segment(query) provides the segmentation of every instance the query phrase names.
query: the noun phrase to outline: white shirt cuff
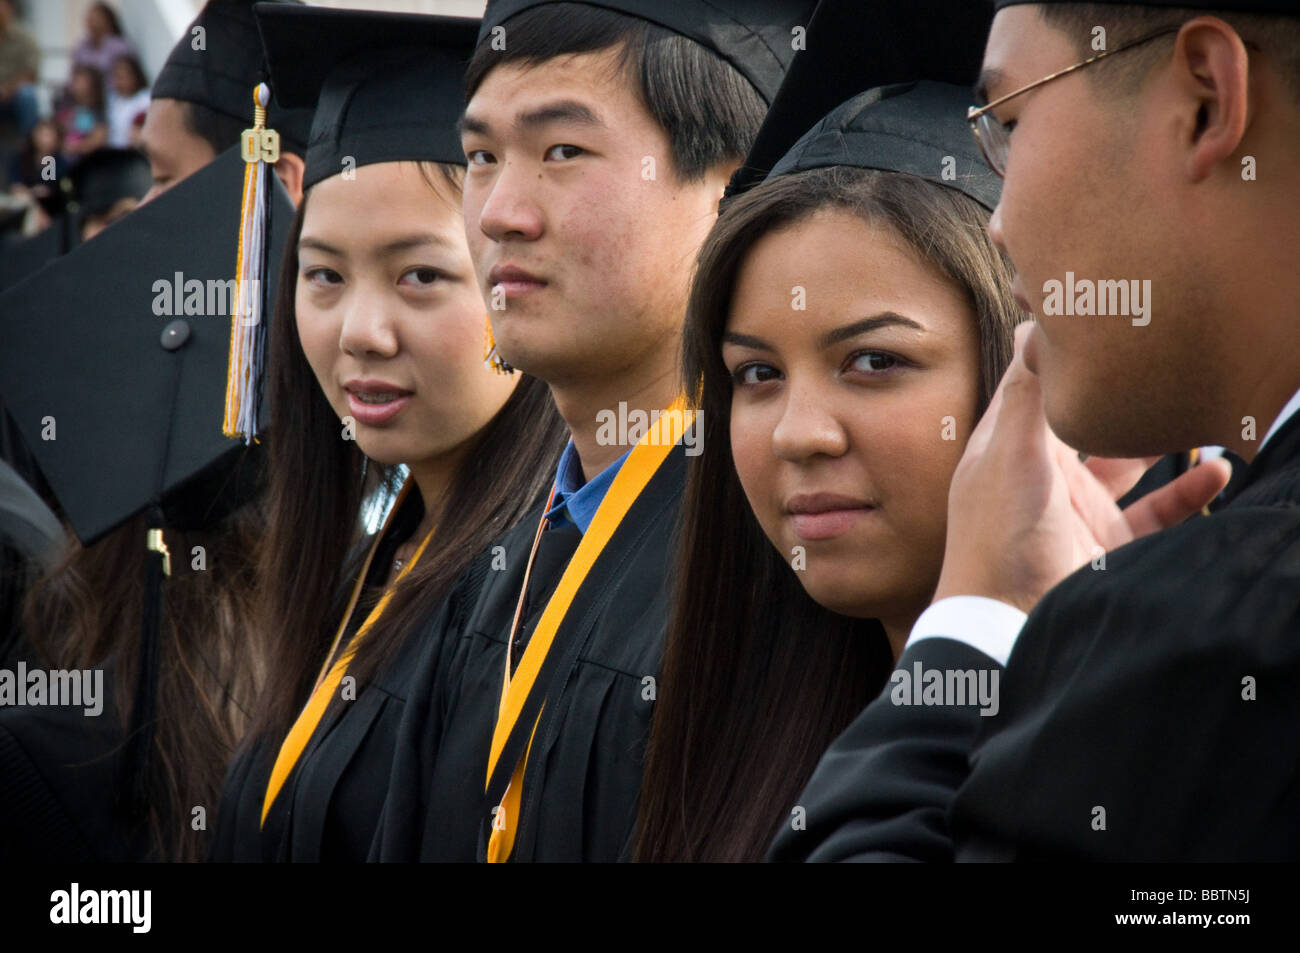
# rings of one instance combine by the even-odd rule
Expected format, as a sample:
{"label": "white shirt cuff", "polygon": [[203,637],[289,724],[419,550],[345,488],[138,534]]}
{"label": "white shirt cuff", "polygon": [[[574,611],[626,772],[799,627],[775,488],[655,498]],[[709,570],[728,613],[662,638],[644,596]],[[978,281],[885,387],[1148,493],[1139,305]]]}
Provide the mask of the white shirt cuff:
{"label": "white shirt cuff", "polygon": [[925,638],[946,638],[964,643],[982,652],[1005,667],[1027,615],[1015,607],[997,600],[984,597],[963,595],[942,599],[928,607],[917,620],[904,649]]}

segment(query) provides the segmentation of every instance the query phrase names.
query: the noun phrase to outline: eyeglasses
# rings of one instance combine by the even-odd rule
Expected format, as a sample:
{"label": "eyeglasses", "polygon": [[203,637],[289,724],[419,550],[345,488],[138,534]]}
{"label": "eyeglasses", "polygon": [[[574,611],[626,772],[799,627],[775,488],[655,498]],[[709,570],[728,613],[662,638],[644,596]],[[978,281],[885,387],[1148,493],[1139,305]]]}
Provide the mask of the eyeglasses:
{"label": "eyeglasses", "polygon": [[989,165],[996,174],[1004,176],[1010,145],[1010,130],[993,115],[992,109],[1023,93],[1087,66],[1104,58],[1136,47],[1159,37],[1178,32],[1181,26],[1173,26],[1150,33],[1112,50],[1105,51],[1020,88],[980,108],[970,107],[967,117],[977,141]]}

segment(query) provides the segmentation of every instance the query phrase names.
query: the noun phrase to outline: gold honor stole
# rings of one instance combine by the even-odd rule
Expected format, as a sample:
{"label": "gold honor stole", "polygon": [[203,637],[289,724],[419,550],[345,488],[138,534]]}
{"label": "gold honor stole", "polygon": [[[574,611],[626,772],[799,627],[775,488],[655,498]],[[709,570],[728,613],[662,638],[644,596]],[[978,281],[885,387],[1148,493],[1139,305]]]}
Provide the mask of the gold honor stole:
{"label": "gold honor stole", "polygon": [[[685,397],[680,397],[651,426],[631,452],[616,475],[553,593],[526,647],[516,672],[512,677],[508,653],[499,711],[490,747],[485,788],[490,786],[506,744],[512,735],[568,611],[587,576],[634,503],[671,452],[677,441],[671,426],[674,419],[681,419],[681,435],[690,427],[695,413],[685,409]],[[541,716],[540,711],[531,731],[527,748],[515,768],[503,798],[493,813],[486,859],[490,864],[508,861],[514,845],[528,755]]]}
{"label": "gold honor stole", "polygon": [[[382,614],[391,600],[393,588],[389,587],[371,611],[346,649],[336,661],[331,662],[354,611],[375,554],[414,482],[408,476],[381,529],[373,542],[359,573],[326,661],[319,674],[311,696],[286,737],[279,751],[269,779],[261,815],[263,826],[271,807],[323,717],[360,643]],[[420,544],[413,556],[398,574],[397,581],[407,574],[419,560],[433,535],[432,530]]]}

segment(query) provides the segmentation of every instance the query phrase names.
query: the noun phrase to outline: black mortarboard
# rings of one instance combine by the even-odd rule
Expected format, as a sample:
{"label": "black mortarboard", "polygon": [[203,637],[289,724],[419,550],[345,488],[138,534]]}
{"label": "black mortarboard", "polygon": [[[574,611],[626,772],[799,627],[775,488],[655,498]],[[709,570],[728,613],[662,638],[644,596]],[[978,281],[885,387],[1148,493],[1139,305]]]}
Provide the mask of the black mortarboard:
{"label": "black mortarboard", "polygon": [[82,217],[103,214],[124,197],[143,198],[151,186],[151,175],[148,161],[137,150],[104,148],[94,151],[80,161],[71,174],[74,195]]}
{"label": "black mortarboard", "polygon": [[[151,90],[153,99],[167,98],[197,103],[250,126],[253,115],[253,90],[264,78],[262,46],[253,17],[253,0],[209,0],[170,53]],[[305,150],[311,121],[311,110],[280,108],[273,94],[267,125],[279,132],[291,151],[300,154]]]}
{"label": "black mortarboard", "polygon": [[464,107],[463,76],[478,33],[478,19],[329,9],[258,3],[256,12],[276,97],[290,108],[316,105],[307,152],[304,189],[345,169],[345,157],[351,157],[354,166],[391,161],[432,161],[465,165],[457,122]]}
{"label": "black mortarboard", "polygon": [[[139,511],[160,504],[165,525],[192,529],[209,523],[248,493],[246,446],[222,435],[233,306],[233,290],[245,164],[234,146],[210,164],[0,296],[0,393],[77,535],[87,545]],[[269,254],[279,261],[294,212],[287,195],[274,176]]]}
{"label": "black mortarboard", "polygon": [[13,286],[41,269],[65,253],[80,240],[74,216],[65,211],[42,231],[20,241],[6,244],[0,251],[0,291]]}
{"label": "black mortarboard", "polygon": [[978,75],[993,10],[988,0],[976,0],[955,4],[948,0],[821,0],[807,29],[806,48],[797,53],[745,161],[732,178],[727,194],[729,198],[760,182],[813,123],[856,94],[875,87],[920,80],[962,85],[972,84]]}
{"label": "black mortarboard", "polygon": [[988,167],[973,137],[964,113],[972,98],[969,87],[924,81],[884,86],[862,93],[840,106],[815,126],[779,161],[768,178],[822,167],[846,166],[910,174],[962,192],[991,210],[998,204],[1002,180]]}
{"label": "black mortarboard", "polygon": [[[1175,8],[1244,13],[1266,13],[1295,16],[1300,16],[1300,0],[1144,0],[1097,0],[1103,4],[1119,4],[1130,6]],[[1078,0],[995,0],[997,9],[1022,3],[1048,4],[1056,2],[1071,2],[1077,5]]]}
{"label": "black mortarboard", "polygon": [[[806,27],[815,4],[814,0],[572,0],[580,3],[643,19],[693,40],[722,57],[748,79],[766,102],[770,104],[794,55],[794,27]],[[478,42],[490,39],[492,30],[518,13],[547,4],[566,0],[491,0],[484,15]]]}

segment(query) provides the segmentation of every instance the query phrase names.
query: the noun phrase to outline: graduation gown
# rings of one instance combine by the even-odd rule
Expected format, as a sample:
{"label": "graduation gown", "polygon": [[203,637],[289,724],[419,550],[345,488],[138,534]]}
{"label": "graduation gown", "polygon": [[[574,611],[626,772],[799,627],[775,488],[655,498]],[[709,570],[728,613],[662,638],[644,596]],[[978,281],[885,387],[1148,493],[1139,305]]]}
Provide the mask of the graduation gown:
{"label": "graduation gown", "polygon": [[[419,654],[423,626],[406,638],[374,680],[359,687],[356,700],[329,706],[279,792],[263,825],[261,815],[269,777],[283,739],[253,739],[239,752],[227,772],[209,860],[222,861],[362,861],[367,858],[385,796],[398,724],[401,718],[413,662]],[[366,583],[373,591],[384,587],[396,548],[412,534],[422,517],[421,508],[407,503],[394,519],[373,557]],[[367,614],[359,607],[354,613],[344,637],[353,638]],[[446,611],[446,600],[438,611]]]}
{"label": "graduation gown", "polygon": [[[669,607],[671,566],[686,465],[684,449],[676,445],[632,505],[580,588],[548,654],[557,674],[546,699],[526,763],[512,861],[617,861],[629,854]],[[501,537],[478,566],[483,579],[475,606],[455,629],[425,642],[427,649],[403,724],[375,860],[473,861],[484,859],[496,798],[484,796],[488,754],[501,696],[507,644],[542,506]],[[571,526],[550,528],[542,535],[519,628],[518,659],[579,542],[579,532]]]}
{"label": "graduation gown", "polygon": [[[124,729],[116,698],[116,685],[113,664],[103,664],[103,709],[97,716],[87,716],[83,707],[24,706],[0,708],[0,860],[13,863],[31,861],[41,863],[132,862],[154,859],[154,847],[142,820],[132,817],[116,796],[122,787]],[[28,659],[29,667],[38,667],[38,662]]]}
{"label": "graduation gown", "polygon": [[[1028,617],[1002,674],[999,715],[983,718],[976,706],[895,706],[886,693],[871,704],[827,752],[801,798],[808,820],[806,831],[783,830],[770,853],[775,860],[878,860],[882,859],[1184,861],[1294,860],[1300,857],[1300,732],[1300,446],[1300,414],[1283,425],[1245,472],[1233,497],[1215,511],[1109,552],[1105,570],[1080,569],[1048,593]],[[900,669],[919,661],[936,668],[997,667],[987,655],[956,641],[933,638],[914,643],[900,659]]]}

